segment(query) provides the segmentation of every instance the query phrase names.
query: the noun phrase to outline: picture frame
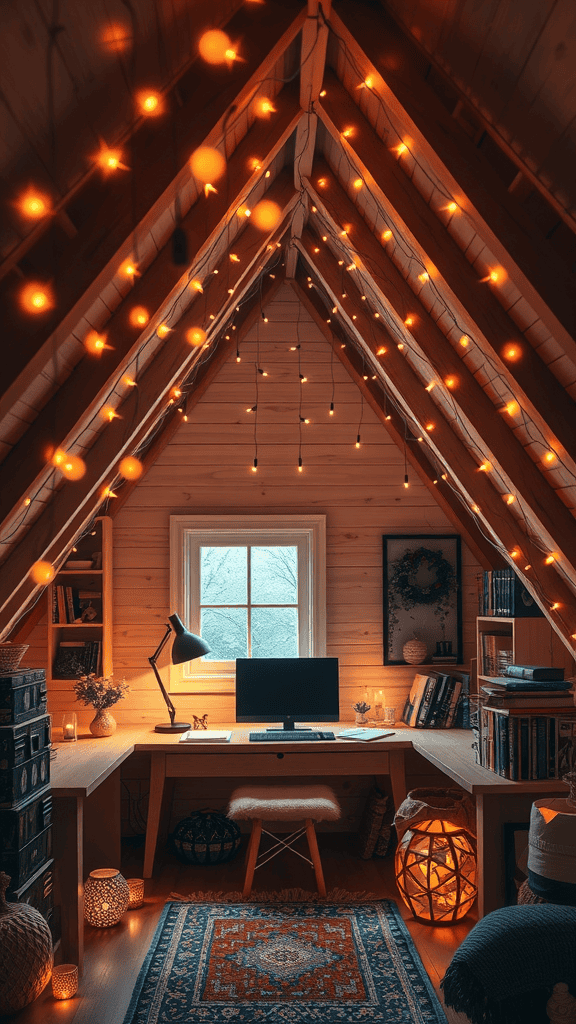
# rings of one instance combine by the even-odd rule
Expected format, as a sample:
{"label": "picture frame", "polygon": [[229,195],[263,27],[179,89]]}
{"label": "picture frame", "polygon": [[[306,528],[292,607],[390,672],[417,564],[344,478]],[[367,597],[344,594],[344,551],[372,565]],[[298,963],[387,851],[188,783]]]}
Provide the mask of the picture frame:
{"label": "picture frame", "polygon": [[[383,661],[384,665],[436,664],[462,664],[462,609],[461,540],[459,535],[417,534],[404,535],[386,534],[383,538]],[[403,651],[404,645],[412,639],[420,641],[427,646],[422,661],[406,660]]]}

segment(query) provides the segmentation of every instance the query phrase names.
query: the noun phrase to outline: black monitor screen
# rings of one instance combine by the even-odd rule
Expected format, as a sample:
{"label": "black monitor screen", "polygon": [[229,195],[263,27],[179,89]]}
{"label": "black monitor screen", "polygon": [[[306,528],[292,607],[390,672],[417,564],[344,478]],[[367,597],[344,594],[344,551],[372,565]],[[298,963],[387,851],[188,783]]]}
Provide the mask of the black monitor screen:
{"label": "black monitor screen", "polygon": [[255,658],[236,660],[236,722],[283,722],[286,728],[294,728],[294,722],[337,722],[339,718],[339,682],[337,658]]}

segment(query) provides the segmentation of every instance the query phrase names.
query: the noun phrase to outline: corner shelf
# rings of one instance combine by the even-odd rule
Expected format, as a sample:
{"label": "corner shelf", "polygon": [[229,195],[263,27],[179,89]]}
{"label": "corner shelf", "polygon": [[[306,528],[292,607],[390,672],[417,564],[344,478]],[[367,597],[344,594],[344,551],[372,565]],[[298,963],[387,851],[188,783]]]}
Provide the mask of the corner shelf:
{"label": "corner shelf", "polygon": [[564,668],[566,677],[574,673],[574,663],[570,653],[545,617],[524,617],[478,616],[476,622],[478,678],[479,683],[493,681],[497,676],[489,675],[483,671],[485,667],[483,636],[496,634],[502,638],[504,648],[511,652],[512,663],[553,665]]}
{"label": "corner shelf", "polygon": [[[47,675],[49,683],[70,683],[76,678],[76,674],[63,676],[54,674],[58,656],[67,645],[76,644],[76,648],[70,647],[71,652],[77,650],[79,659],[87,657],[91,650],[80,645],[98,642],[99,648],[91,648],[93,663],[83,669],[87,672],[95,671],[97,675],[111,676],[113,670],[112,659],[112,521],[110,517],[105,516],[96,518],[93,531],[78,542],[75,554],[77,560],[94,562],[94,555],[101,557],[101,568],[62,568],[51,583],[49,593],[48,652],[48,668]],[[85,621],[67,621],[73,617],[77,619],[88,605],[92,605],[97,614],[96,619]]]}

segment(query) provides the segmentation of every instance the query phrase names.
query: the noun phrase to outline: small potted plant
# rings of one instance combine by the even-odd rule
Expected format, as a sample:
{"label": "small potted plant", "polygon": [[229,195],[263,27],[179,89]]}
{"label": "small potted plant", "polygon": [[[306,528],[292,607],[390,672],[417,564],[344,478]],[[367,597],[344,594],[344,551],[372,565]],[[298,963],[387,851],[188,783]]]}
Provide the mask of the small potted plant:
{"label": "small potted plant", "polygon": [[94,707],[96,714],[89,727],[94,736],[108,736],[113,734],[116,728],[116,721],[108,709],[125,697],[130,687],[123,681],[115,684],[112,677],[97,677],[94,672],[81,675],[73,685],[77,700],[85,705]]}
{"label": "small potted plant", "polygon": [[361,725],[365,724],[368,721],[366,713],[371,709],[371,705],[362,700],[353,705],[353,709],[356,714],[355,718],[356,724]]}

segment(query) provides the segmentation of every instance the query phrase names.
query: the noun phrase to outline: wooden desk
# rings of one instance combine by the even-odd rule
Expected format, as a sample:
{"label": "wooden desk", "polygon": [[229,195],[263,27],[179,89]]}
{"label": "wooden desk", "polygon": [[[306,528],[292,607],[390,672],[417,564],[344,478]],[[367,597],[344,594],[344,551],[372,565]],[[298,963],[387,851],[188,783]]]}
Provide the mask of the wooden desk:
{"label": "wooden desk", "polygon": [[[233,731],[230,743],[181,744],[179,739],[152,732],[146,740],[140,737],[136,749],[151,752],[151,775],[144,864],[144,878],[152,877],[166,779],[184,778],[245,777],[280,778],[284,776],[356,776],[361,775],[390,776],[395,807],[406,797],[404,750],[411,747],[411,735],[405,730],[384,739],[365,743],[354,741],[269,742],[255,743],[249,741],[248,732],[266,729],[264,725],[257,724],[243,727],[235,725],[218,726]],[[347,726],[343,725],[330,727],[336,733]]]}
{"label": "wooden desk", "polygon": [[421,730],[411,730],[413,748],[475,798],[476,812],[478,873],[478,918],[505,904],[505,868],[504,823],[509,822],[525,822],[529,820],[532,803],[546,795],[567,794],[567,785],[560,780],[536,780],[517,782],[506,779],[475,763],[471,732],[466,730]]}

